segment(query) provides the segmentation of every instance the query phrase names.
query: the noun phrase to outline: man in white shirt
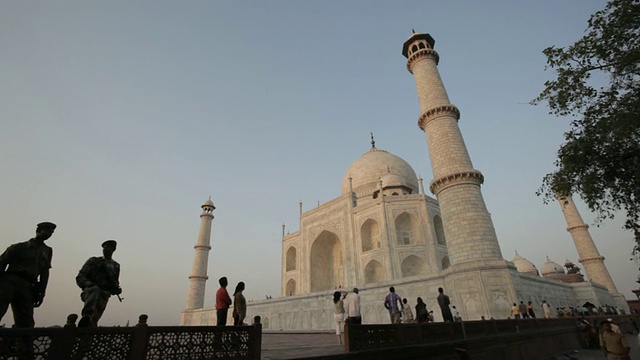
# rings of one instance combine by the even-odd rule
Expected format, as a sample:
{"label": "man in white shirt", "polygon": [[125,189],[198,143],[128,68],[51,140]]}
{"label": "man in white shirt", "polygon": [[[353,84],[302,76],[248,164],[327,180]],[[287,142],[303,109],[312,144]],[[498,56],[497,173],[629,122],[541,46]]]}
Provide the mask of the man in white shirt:
{"label": "man in white shirt", "polygon": [[348,319],[347,321],[351,324],[361,324],[362,322],[361,314],[360,309],[360,297],[358,294],[359,291],[358,288],[353,288],[353,292],[348,295],[346,299],[347,301],[347,313]]}

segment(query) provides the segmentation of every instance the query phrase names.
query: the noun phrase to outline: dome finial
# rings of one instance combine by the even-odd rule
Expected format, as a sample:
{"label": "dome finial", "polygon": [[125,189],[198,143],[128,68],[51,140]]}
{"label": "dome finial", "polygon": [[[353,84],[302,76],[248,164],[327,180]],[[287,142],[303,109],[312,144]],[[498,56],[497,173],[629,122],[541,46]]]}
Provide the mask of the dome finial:
{"label": "dome finial", "polygon": [[414,29],[412,27],[412,33],[415,34],[416,33]]}
{"label": "dome finial", "polygon": [[377,148],[375,146],[375,142],[373,132],[369,133],[371,134],[371,141],[372,149],[373,149]]}

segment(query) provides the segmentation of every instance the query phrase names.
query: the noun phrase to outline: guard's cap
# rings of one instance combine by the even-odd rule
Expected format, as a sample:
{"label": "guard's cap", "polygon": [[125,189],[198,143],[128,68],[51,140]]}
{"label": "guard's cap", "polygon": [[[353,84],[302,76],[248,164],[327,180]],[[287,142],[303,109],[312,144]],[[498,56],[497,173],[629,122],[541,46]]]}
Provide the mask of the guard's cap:
{"label": "guard's cap", "polygon": [[43,222],[38,224],[37,225],[37,229],[42,228],[46,228],[54,230],[57,226],[56,224],[49,222]]}
{"label": "guard's cap", "polygon": [[102,246],[103,248],[109,246],[111,246],[115,248],[117,247],[117,242],[114,240],[108,240],[104,242],[103,241]]}

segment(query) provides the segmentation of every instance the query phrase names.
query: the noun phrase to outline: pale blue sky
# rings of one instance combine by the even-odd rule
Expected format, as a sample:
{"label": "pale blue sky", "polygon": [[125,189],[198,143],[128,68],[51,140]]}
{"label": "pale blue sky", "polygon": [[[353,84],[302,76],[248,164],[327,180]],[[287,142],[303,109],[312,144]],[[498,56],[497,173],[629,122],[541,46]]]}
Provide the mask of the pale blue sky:
{"label": "pale blue sky", "polygon": [[[369,148],[369,131],[375,132],[377,146],[406,159],[427,182],[432,178],[424,133],[416,126],[419,110],[413,77],[407,72],[400,48],[413,29],[433,35],[441,58],[439,69],[451,100],[461,111],[460,125],[475,167],[485,174],[484,193],[505,258],[512,259],[515,250],[540,267],[548,254],[554,261],[578,260],[558,204],[545,205],[534,194],[545,174],[553,169],[555,154],[570,120],[548,116],[546,108],[527,105],[552,74],[544,71],[545,59],[541,52],[547,45],[569,45],[583,35],[589,15],[604,6],[605,1],[455,1],[445,2],[319,1],[315,2],[129,1],[5,1],[0,3],[0,165],[3,185],[0,189],[0,248],[31,237],[36,223],[46,220],[60,224],[49,244],[54,247],[54,263],[47,298],[35,317],[38,325],[62,324],[68,313],[81,311],[81,304],[74,277],[86,258],[100,254],[100,242],[112,237],[120,242],[114,257],[121,263],[124,303],[111,302],[102,320],[103,325],[134,323],[140,313],[149,313],[151,325],[177,324],[186,299],[199,222],[200,206],[210,194],[216,205],[206,304],[212,306],[217,277],[227,275],[232,286],[245,280],[248,299],[262,299],[267,294],[280,295],[281,223],[296,231],[299,198],[306,209],[339,196],[342,177],[350,164]],[[631,238],[618,221],[590,228],[620,291],[632,299],[637,269],[629,257]],[[594,216],[581,207],[585,222],[591,223]]]}

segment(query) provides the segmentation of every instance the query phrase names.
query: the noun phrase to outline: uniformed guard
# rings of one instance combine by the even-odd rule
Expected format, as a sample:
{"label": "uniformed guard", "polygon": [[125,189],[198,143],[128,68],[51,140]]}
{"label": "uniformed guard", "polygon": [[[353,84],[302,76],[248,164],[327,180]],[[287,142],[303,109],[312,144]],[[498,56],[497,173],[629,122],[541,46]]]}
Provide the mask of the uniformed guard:
{"label": "uniformed guard", "polygon": [[54,232],[56,225],[50,222],[42,222],[37,225],[35,237],[27,241],[14,244],[8,247],[0,257],[0,320],[4,317],[10,304],[12,309],[15,325],[19,328],[33,328],[35,324],[33,316],[35,307],[39,307],[42,303],[46,292],[53,253],[52,248],[43,243],[50,238]]}
{"label": "uniformed guard", "polygon": [[118,295],[122,293],[119,282],[120,267],[119,263],[113,260],[112,256],[116,249],[118,243],[114,240],[108,240],[102,243],[103,252],[103,256],[99,257],[92,257],[87,260],[77,275],[76,280],[77,285],[82,289],[81,298],[84,303],[84,306],[81,313],[83,317],[80,322],[82,324],[91,324],[88,326],[97,326],[98,322],[105,310],[109,299],[113,295]]}

